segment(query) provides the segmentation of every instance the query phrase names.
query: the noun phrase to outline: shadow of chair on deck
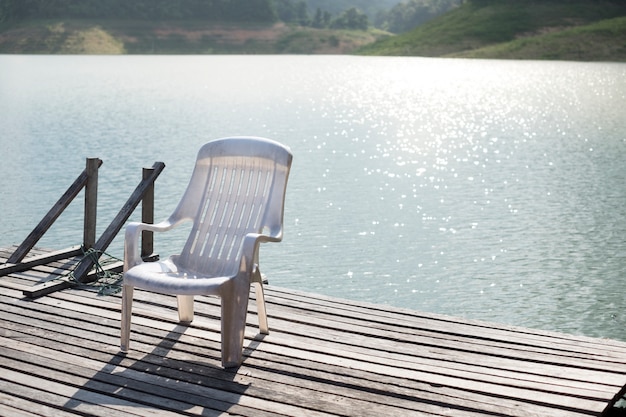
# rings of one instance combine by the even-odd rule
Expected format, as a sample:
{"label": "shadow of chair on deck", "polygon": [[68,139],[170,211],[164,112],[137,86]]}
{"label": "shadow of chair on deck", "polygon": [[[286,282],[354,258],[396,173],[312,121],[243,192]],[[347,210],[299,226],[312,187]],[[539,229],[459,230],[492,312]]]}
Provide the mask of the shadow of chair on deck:
{"label": "shadow of chair on deck", "polygon": [[[111,414],[129,412],[139,414],[149,414],[156,410],[167,410],[173,413],[188,412],[205,416],[221,415],[225,413],[250,414],[251,410],[239,405],[239,400],[249,387],[245,375],[240,375],[237,368],[224,369],[219,362],[220,352],[219,342],[200,340],[193,344],[195,336],[185,336],[188,326],[177,324],[157,345],[147,342],[153,350],[146,354],[137,350],[129,353],[116,353],[104,367],[90,376],[88,381],[81,386],[63,408],[78,411],[89,412],[91,407],[105,407],[111,409]],[[245,348],[244,355],[248,356],[255,350],[265,335],[258,334]],[[150,339],[154,336],[139,336],[143,339]],[[139,339],[136,344],[141,346],[143,341]],[[185,343],[180,343],[182,339],[187,339]]]}

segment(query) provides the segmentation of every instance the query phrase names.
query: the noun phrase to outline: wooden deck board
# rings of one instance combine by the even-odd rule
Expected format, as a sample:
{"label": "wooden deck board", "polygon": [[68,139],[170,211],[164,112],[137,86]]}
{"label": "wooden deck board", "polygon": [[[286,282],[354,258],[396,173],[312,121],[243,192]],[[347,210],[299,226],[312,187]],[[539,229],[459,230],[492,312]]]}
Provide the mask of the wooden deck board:
{"label": "wooden deck board", "polygon": [[[0,415],[32,416],[111,415],[142,415],[359,416],[543,416],[560,417],[601,415],[626,384],[626,343],[514,327],[344,300],[268,286],[266,292],[271,334],[259,336],[253,295],[249,311],[244,364],[234,371],[220,368],[219,299],[204,296],[196,304],[196,318],[190,326],[178,324],[175,298],[136,291],[130,353],[119,354],[120,295],[99,296],[94,290],[73,288],[32,300],[23,297],[22,290],[66,272],[77,260],[55,262],[0,278]],[[0,263],[6,260],[11,250],[0,250]]]}

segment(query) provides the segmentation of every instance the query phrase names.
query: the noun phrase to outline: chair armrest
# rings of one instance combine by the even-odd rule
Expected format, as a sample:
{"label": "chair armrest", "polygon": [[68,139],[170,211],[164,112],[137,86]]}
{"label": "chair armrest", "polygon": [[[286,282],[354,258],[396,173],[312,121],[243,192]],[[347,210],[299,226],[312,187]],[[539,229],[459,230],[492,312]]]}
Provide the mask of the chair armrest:
{"label": "chair armrest", "polygon": [[282,241],[282,237],[271,236],[265,235],[261,235],[258,237],[258,241],[261,243],[274,242],[280,242]]}
{"label": "chair armrest", "polygon": [[142,231],[164,232],[172,229],[182,222],[182,220],[174,222],[169,219],[156,224],[151,224],[136,222],[132,222],[127,225],[125,230],[124,251],[124,271],[144,262],[142,258],[141,258],[139,241]]}
{"label": "chair armrest", "polygon": [[282,241],[283,235],[283,230],[282,225],[280,227],[276,227],[272,228],[267,226],[261,231],[259,239],[263,242],[278,242]]}
{"label": "chair armrest", "polygon": [[249,233],[244,238],[242,245],[242,256],[240,262],[239,273],[253,273],[258,265],[258,251],[260,243],[271,242],[280,242],[283,237],[273,236],[269,236],[264,234],[254,233]]}

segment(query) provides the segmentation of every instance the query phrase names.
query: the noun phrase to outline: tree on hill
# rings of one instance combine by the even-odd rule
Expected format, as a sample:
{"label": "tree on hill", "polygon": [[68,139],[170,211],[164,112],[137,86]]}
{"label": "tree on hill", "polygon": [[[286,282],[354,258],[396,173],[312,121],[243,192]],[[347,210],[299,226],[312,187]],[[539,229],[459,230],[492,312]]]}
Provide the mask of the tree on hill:
{"label": "tree on hill", "polygon": [[409,0],[406,2],[400,3],[396,5],[388,11],[378,13],[375,20],[375,25],[379,27],[394,33],[399,33],[408,31],[462,4],[463,0]]}
{"label": "tree on hill", "polygon": [[[168,20],[204,20],[208,22],[251,22],[266,23],[280,21],[318,28],[330,27],[338,29],[367,30],[369,23],[369,13],[358,6],[345,7],[351,5],[363,5],[371,14],[374,7],[378,10],[391,4],[395,4],[398,0],[317,0],[131,0],[0,0],[0,21],[20,21],[30,19],[121,19],[161,21]],[[318,7],[313,20],[309,16],[309,8],[315,1],[319,4],[325,4],[333,9]],[[418,0],[427,3],[453,0]],[[334,9],[336,17],[332,19]]]}
{"label": "tree on hill", "polygon": [[315,15],[311,24],[312,27],[317,28],[324,28],[329,26],[331,22],[332,16],[329,11],[323,11],[319,8],[317,8]]}
{"label": "tree on hill", "polygon": [[356,8],[350,8],[344,12],[331,22],[331,28],[336,29],[368,30],[367,29],[369,25],[367,15]]}
{"label": "tree on hill", "polygon": [[270,22],[278,20],[274,0],[136,0],[130,1],[122,0],[3,0],[0,3],[0,21],[49,18],[105,18],[151,20],[204,19],[211,21],[239,21]]}
{"label": "tree on hill", "polygon": [[334,16],[338,16],[344,12],[352,8],[356,8],[366,14],[370,20],[374,20],[375,14],[382,10],[388,10],[402,0],[305,0],[312,15],[318,8],[329,13]]}
{"label": "tree on hill", "polygon": [[284,22],[291,23],[296,23],[305,26],[309,24],[309,16],[306,2],[303,0],[273,0],[273,4],[275,8],[278,19]]}

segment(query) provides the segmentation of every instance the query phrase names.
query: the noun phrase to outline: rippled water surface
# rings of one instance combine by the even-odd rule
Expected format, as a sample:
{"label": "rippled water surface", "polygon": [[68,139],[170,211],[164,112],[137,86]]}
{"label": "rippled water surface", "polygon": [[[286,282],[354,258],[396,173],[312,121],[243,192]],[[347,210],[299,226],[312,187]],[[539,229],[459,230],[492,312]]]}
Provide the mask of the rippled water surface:
{"label": "rippled water surface", "polygon": [[[139,181],[142,168],[160,160],[168,165],[157,183],[158,219],[171,212],[187,180],[199,145],[213,138],[239,134],[267,136],[291,146],[295,156],[287,197],[284,242],[262,248],[262,266],[272,284],[332,295],[497,322],[626,340],[626,68],[625,64],[459,60],[404,58],[265,56],[115,56],[0,56],[0,175],[0,245],[19,243],[84,168],[86,156],[105,160],[100,172],[99,232],[103,231]],[[81,242],[82,201],[78,200],[39,244],[48,247],[63,247]],[[184,236],[157,237],[157,250],[164,255],[177,248]],[[116,240],[109,252],[121,255],[121,239]]]}

